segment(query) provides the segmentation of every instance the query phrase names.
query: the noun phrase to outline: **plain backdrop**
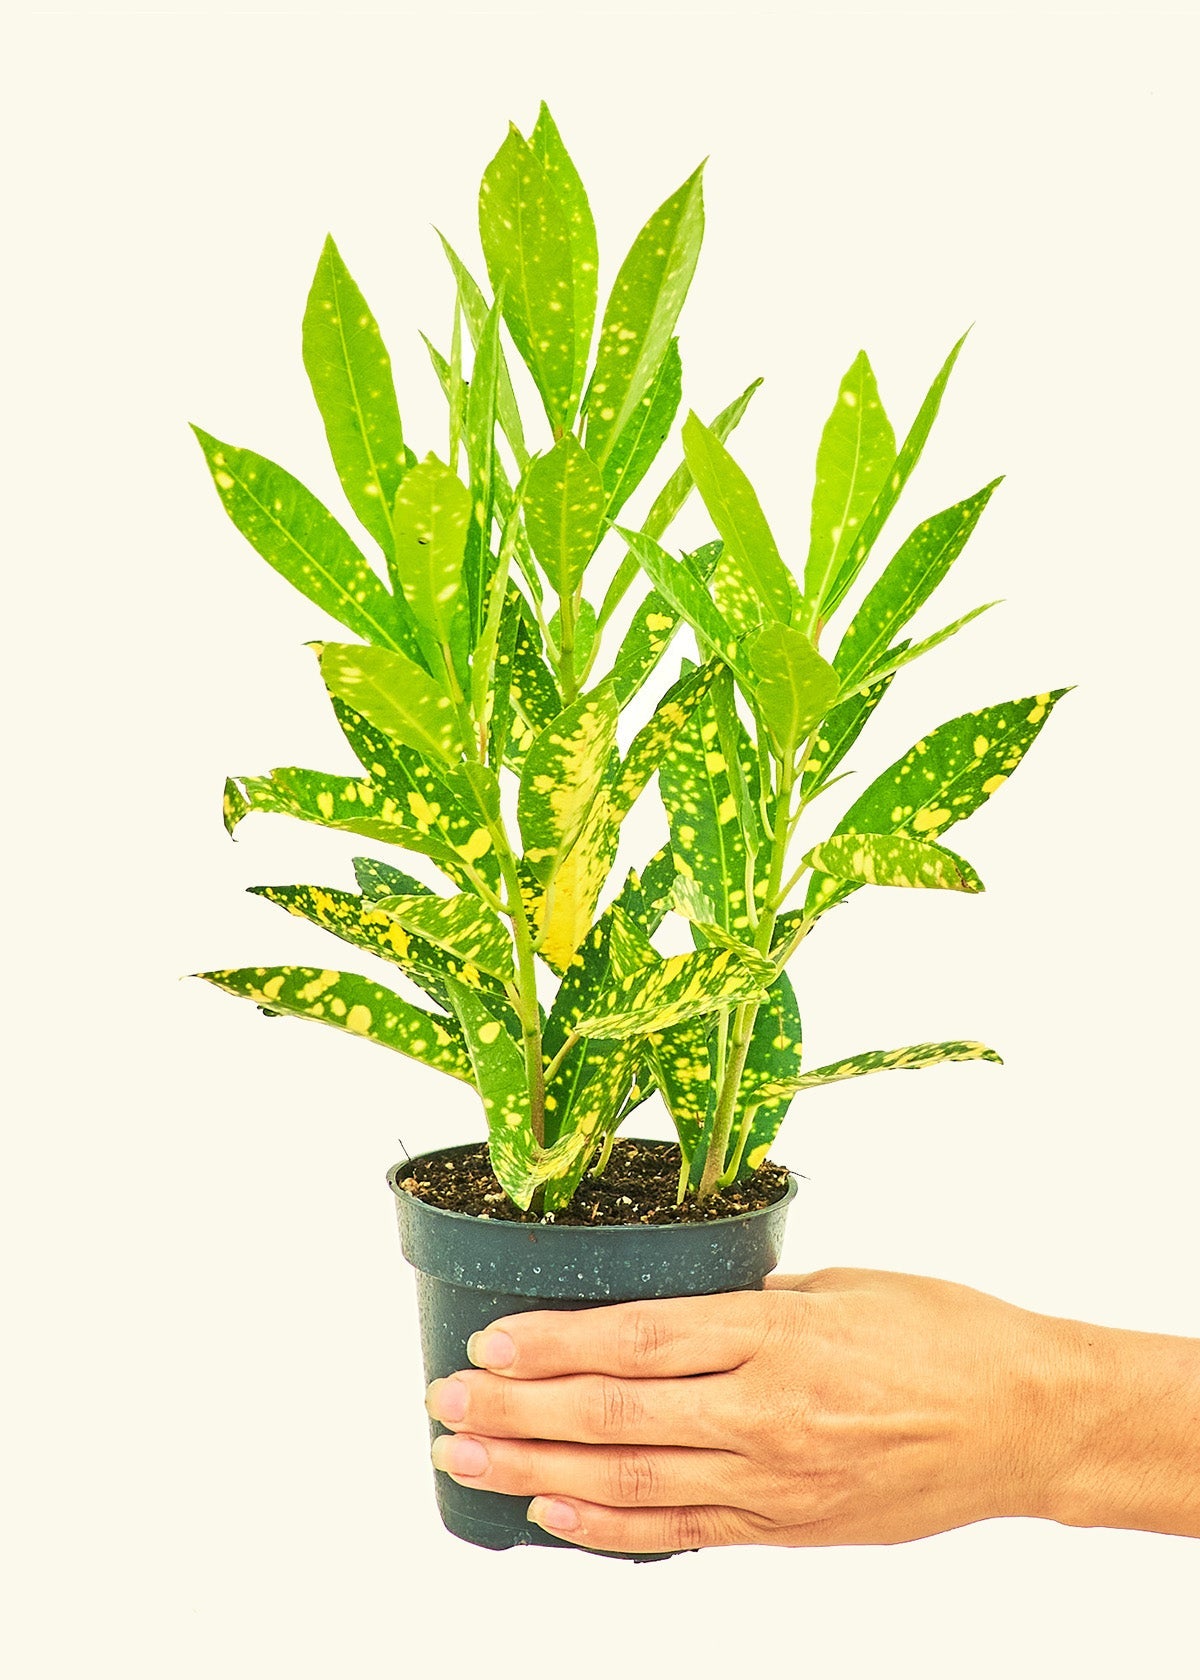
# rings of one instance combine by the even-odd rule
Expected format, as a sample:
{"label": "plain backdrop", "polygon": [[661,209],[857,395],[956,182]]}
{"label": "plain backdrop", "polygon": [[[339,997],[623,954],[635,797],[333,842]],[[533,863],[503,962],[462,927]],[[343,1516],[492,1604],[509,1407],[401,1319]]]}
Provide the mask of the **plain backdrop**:
{"label": "plain backdrop", "polygon": [[[432,223],[477,261],[475,188],[510,119],[527,129],[546,97],[592,191],[606,285],[641,221],[705,155],[708,237],[681,329],[687,401],[709,415],[760,372],[767,379],[736,439],[789,556],[803,556],[815,444],[844,367],[866,345],[899,430],[958,333],[975,322],[933,437],[888,538],[1003,472],[1007,478],[922,629],[998,596],[1007,602],[895,682],[827,816],[927,729],[969,707],[1075,683],[1013,783],[954,838],[988,883],[985,897],[862,892],[814,935],[796,969],[811,1059],[938,1037],[985,1037],[1006,1062],[861,1081],[798,1101],[775,1152],[802,1175],[784,1266],[867,1265],[951,1277],[1047,1312],[1197,1336],[1194,773],[1196,357],[1194,24],[1130,6],[1072,12],[517,11],[29,14],[7,37],[5,314],[7,1097],[3,1176],[6,1662],[13,1677],[388,1677],[420,1671],[644,1673],[969,1677],[1195,1673],[1196,1541],[1003,1520],[896,1548],[712,1551],[648,1569],[561,1553],[473,1551],[442,1533],[432,1504],[413,1305],[383,1174],[402,1153],[482,1135],[471,1092],[372,1046],[258,1013],[182,975],[254,962],[338,962],[340,945],[242,890],[259,882],[348,882],[353,840],[260,816],[231,845],[218,818],[225,774],[348,762],[304,643],[332,627],[258,559],[222,514],[187,421],[273,456],[342,508],[300,358],[299,319],[323,237],[332,230],[390,341],[410,439],[444,450],[443,410],[416,329],[446,345],[452,297]],[[645,857],[662,825],[649,797],[631,850]]]}

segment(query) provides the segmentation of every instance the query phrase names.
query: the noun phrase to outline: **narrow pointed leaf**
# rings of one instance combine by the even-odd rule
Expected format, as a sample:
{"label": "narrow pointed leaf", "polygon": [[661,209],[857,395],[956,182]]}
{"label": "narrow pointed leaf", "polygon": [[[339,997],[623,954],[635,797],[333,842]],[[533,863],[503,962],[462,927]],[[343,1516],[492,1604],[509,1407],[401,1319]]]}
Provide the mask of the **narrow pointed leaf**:
{"label": "narrow pointed leaf", "polygon": [[345,530],[311,492],[283,468],[253,452],[225,444],[193,426],[227,515],[262,557],[294,587],[354,633],[383,648],[403,648],[415,657],[417,641],[406,609],[398,605]]}
{"label": "narrow pointed leaf", "polygon": [[736,570],[770,616],[783,623],[789,623],[799,599],[795,583],[783,562],[757,496],[746,474],[715,435],[692,412],[683,425],[683,448],[694,481],[724,543],[728,564]]}
{"label": "narrow pointed leaf", "polygon": [[604,462],[603,478],[607,496],[606,518],[612,520],[641,483],[664,443],[677,413],[682,395],[682,368],[677,339],[672,338],[654,375]]}
{"label": "narrow pointed leaf", "polygon": [[703,233],[701,168],[664,202],[644,226],[620,268],[604,314],[592,378],[586,400],[588,450],[602,467],[655,375],[673,332],[696,267]]}
{"label": "narrow pointed leaf", "polygon": [[487,1119],[491,1165],[498,1180],[517,1207],[528,1208],[538,1186],[571,1168],[582,1149],[589,1148],[588,1139],[569,1133],[548,1149],[541,1149],[533,1138],[524,1062],[521,1051],[498,1018],[478,996],[452,979],[446,984],[463,1031]]}
{"label": "narrow pointed leaf", "polygon": [[[665,746],[659,771],[659,788],[669,819],[673,865],[684,882],[690,883],[712,903],[715,922],[728,931],[746,937],[753,926],[747,899],[747,881],[750,874],[746,832],[739,821],[738,802],[732,788],[715,703],[709,695]],[[744,771],[757,792],[757,769],[744,733],[738,744],[745,756]]]}
{"label": "narrow pointed leaf", "polygon": [[[836,829],[837,835],[896,834],[926,841],[936,840],[951,825],[969,816],[999,789],[1018,766],[1066,688],[974,711],[948,721],[922,740],[881,774],[851,807]],[[825,908],[855,890],[854,883],[839,883],[818,873],[810,881],[806,902],[808,911]]]}
{"label": "narrow pointed leaf", "polygon": [[898,1070],[918,1070],[943,1063],[980,1060],[999,1064],[1002,1059],[997,1052],[977,1041],[915,1044],[894,1050],[863,1053],[790,1078],[768,1080],[759,1088],[765,1098],[788,1097],[802,1090],[830,1084],[877,1071]]}
{"label": "narrow pointed leaf", "polygon": [[527,754],[537,736],[561,713],[562,701],[555,679],[542,657],[539,633],[528,605],[518,589],[510,585],[502,624],[511,617],[515,621],[509,662],[506,699],[511,721],[511,729],[503,761],[520,775]]}
{"label": "narrow pointed leaf", "polygon": [[911,662],[944,643],[970,623],[1000,602],[994,601],[976,607],[948,625],[917,642],[900,644],[892,651],[884,655],[859,686],[857,691],[860,695],[864,688],[869,689],[881,678],[888,677]]}
{"label": "narrow pointed leaf", "polygon": [[[817,793],[832,784],[833,773],[860,736],[873,711],[885,694],[891,680],[890,675],[857,690],[853,695],[842,701],[830,711],[817,737],[811,745],[802,780],[802,793],[807,801],[815,798]],[[909,644],[905,642],[897,645],[895,654],[905,652]]]}
{"label": "narrow pointed leaf", "polygon": [[504,281],[503,308],[504,320],[542,398],[548,420],[555,430],[569,428],[579,402],[571,230],[557,191],[538,158],[515,127],[510,132],[482,176],[479,203],[480,236],[494,293]]}
{"label": "narrow pointed leaf", "polygon": [[930,388],[890,470],[884,479],[850,547],[842,556],[832,582],[820,607],[820,618],[827,621],[850,590],[919,458],[938,412],[946,385],[966,336],[965,332],[952,349]]}
{"label": "narrow pointed leaf", "polygon": [[658,1032],[679,1021],[752,1001],[761,1001],[774,972],[765,959],[752,966],[730,950],[706,949],[658,960],[636,975],[626,978],[600,996],[576,1028],[583,1036],[620,1038]]}
{"label": "narrow pointed leaf", "polygon": [[356,881],[364,899],[369,901],[379,897],[399,894],[432,893],[432,889],[405,871],[385,861],[360,856],[351,859]]}
{"label": "narrow pointed leaf", "polygon": [[971,497],[923,522],[910,534],[866,596],[845,633],[832,662],[847,690],[874,672],[895,639],[944,578],[963,549],[1001,478],[997,478]]}
{"label": "narrow pointed leaf", "polygon": [[783,623],[769,624],[746,642],[746,654],[754,676],[752,694],[754,703],[769,730],[776,747],[783,756],[791,756],[817,722],[829,711],[841,688],[836,674],[803,633]]}
{"label": "narrow pointed leaf", "polygon": [[444,668],[439,652],[444,647],[454,653],[456,669],[464,671],[469,637],[468,606],[463,584],[463,558],[472,507],[471,493],[451,470],[431,454],[409,472],[398,490],[394,506],[395,573],[417,625],[429,668],[439,672]]}
{"label": "narrow pointed leaf", "polygon": [[[477,356],[480,350],[490,310],[480,288],[456,253],[439,232],[439,238],[455,279],[459,298]],[[502,346],[498,346],[497,356],[498,364],[496,403],[499,422],[516,460],[519,470],[523,471],[529,457],[519,410]],[[432,354],[434,348],[425,340]]]}
{"label": "narrow pointed leaf", "polygon": [[471,515],[463,556],[463,581],[470,622],[470,647],[478,645],[485,621],[487,589],[492,563],[490,552],[497,464],[495,441],[499,371],[501,364],[499,336],[500,306],[499,302],[487,315],[475,357],[466,403],[465,430],[470,483]]}
{"label": "narrow pointed leaf", "polygon": [[273,1014],[316,1020],[389,1048],[468,1083],[473,1081],[472,1068],[462,1034],[453,1018],[435,1016],[360,975],[308,967],[263,967],[209,972],[196,975],[231,995],[248,999]]}
{"label": "narrow pointed leaf", "polygon": [[576,700],[537,736],[524,760],[518,796],[518,816],[527,862],[540,881],[549,880],[580,834],[607,771],[616,740],[617,706],[610,685],[605,684]]}
{"label": "narrow pointed leaf", "polygon": [[530,148],[541,163],[547,177],[556,190],[569,232],[573,290],[575,345],[575,389],[582,392],[586,378],[597,306],[598,257],[596,229],[584,185],[544,101],[529,140]]}
{"label": "narrow pointed leaf", "polygon": [[[619,705],[623,708],[639,690],[665,654],[682,620],[674,606],[656,590],[651,590],[635,612],[616,654],[611,674]],[[700,584],[704,584],[712,574],[721,552],[722,544],[717,540],[683,557],[683,562]],[[626,555],[632,563],[637,568],[636,556]]]}
{"label": "narrow pointed leaf", "polygon": [[445,898],[422,893],[384,897],[376,901],[374,907],[405,929],[439,947],[460,963],[466,963],[501,980],[512,980],[515,976],[512,942],[499,918],[473,894],[464,893]]}
{"label": "narrow pointed leaf", "polygon": [[598,469],[575,437],[568,433],[546,454],[534,461],[528,472],[524,496],[525,521],[531,547],[558,597],[573,597],[582,580],[584,570],[605,530],[606,491]]}
{"label": "narrow pointed leaf", "polygon": [[973,893],[984,891],[983,884],[973,867],[949,849],[900,835],[855,834],[835,836],[811,849],[806,859],[814,869],[839,880],[881,886],[942,889]]}
{"label": "narrow pointed leaf", "polygon": [[389,558],[393,547],[391,512],[397,489],[411,461],[404,440],[389,356],[372,313],[344,263],[331,236],[323,248],[305,310],[302,337],[304,362],[323,421],[332,457],[349,505]]}
{"label": "narrow pointed leaf", "polygon": [[602,1041],[587,1041],[577,1048],[578,1057],[557,1087],[564,1113],[563,1132],[556,1147],[564,1147],[567,1139],[578,1139],[583,1145],[568,1167],[559,1170],[546,1186],[545,1205],[548,1211],[560,1210],[569,1203],[595,1150],[621,1121],[623,1104],[629,1093],[637,1062],[637,1044],[631,1040],[615,1044]]}
{"label": "narrow pointed leaf", "polygon": [[320,656],[322,675],[328,689],[379,729],[416,750],[430,753],[447,764],[457,762],[465,748],[458,715],[445,688],[423,669],[398,651],[349,644],[325,643]]}
{"label": "narrow pointed leaf", "polygon": [[646,535],[616,525],[617,530],[658,591],[677,614],[693,628],[706,656],[713,655],[726,661],[749,682],[753,680],[747,664],[740,652],[736,632],[721,616],[704,586],[696,578],[687,563],[673,557]]}
{"label": "narrow pointed leaf", "polygon": [[742,1079],[739,1085],[731,1137],[739,1141],[747,1116],[751,1114],[743,1147],[739,1176],[755,1170],[766,1160],[791,1103],[790,1095],[766,1097],[763,1093],[768,1087],[793,1082],[800,1074],[803,1051],[802,1024],[795,992],[786,974],[781,974],[772,985],[766,1002],[758,1010]]}
{"label": "narrow pointed leaf", "polygon": [[712,1059],[712,1022],[708,1016],[700,1016],[681,1021],[661,1031],[648,1034],[646,1042],[649,1062],[676,1131],[683,1154],[688,1161],[698,1163],[701,1142],[711,1129],[716,1105],[716,1082]]}
{"label": "narrow pointed leaf", "polygon": [[810,546],[805,569],[804,592],[807,613],[801,625],[811,634],[815,629],[831,587],[894,463],[896,450],[894,434],[880,400],[873,370],[865,353],[860,351],[841,383],[836,403],[823,431],[818,451],[811,520]]}

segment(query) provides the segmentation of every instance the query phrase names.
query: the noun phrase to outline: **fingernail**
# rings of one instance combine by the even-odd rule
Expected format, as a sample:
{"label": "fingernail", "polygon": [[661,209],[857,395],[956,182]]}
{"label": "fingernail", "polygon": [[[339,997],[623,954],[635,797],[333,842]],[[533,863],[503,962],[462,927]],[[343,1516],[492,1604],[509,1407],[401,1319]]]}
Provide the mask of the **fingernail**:
{"label": "fingernail", "polygon": [[437,1379],[427,1387],[425,1402],[427,1411],[438,1420],[447,1423],[460,1422],[465,1417],[468,1396],[465,1385],[456,1378]]}
{"label": "fingernail", "polygon": [[467,1357],[474,1365],[491,1369],[502,1369],[512,1364],[515,1358],[515,1345],[509,1334],[501,1330],[484,1330],[473,1334],[469,1339],[466,1347]]}
{"label": "fingernail", "polygon": [[481,1442],[468,1437],[443,1435],[436,1438],[432,1445],[431,1456],[435,1468],[457,1475],[475,1476],[483,1473],[488,1468],[488,1454]]}
{"label": "fingernail", "polygon": [[569,1531],[578,1527],[579,1521],[578,1514],[574,1507],[561,1500],[538,1497],[533,1500],[527,1510],[527,1518],[548,1530]]}

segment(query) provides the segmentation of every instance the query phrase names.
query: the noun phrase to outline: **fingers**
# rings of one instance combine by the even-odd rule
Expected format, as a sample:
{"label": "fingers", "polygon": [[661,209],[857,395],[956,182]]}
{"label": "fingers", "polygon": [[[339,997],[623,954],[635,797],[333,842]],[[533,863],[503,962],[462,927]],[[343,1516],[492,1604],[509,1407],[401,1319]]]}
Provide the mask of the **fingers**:
{"label": "fingers", "polygon": [[613,1507],[753,1502],[756,1478],[752,1467],[736,1453],[710,1449],[583,1445],[484,1438],[473,1435],[441,1435],[432,1443],[433,1464],[461,1484],[500,1493],[530,1497],[554,1488],[558,1494]]}
{"label": "fingers", "polygon": [[566,1500],[556,1496],[542,1496],[531,1501],[529,1518],[549,1531],[580,1545],[602,1551],[649,1553],[699,1549],[703,1547],[772,1543],[771,1526],[737,1508],[698,1505],[647,1509],[612,1508],[576,1499]]}
{"label": "fingers", "polygon": [[647,1379],[636,1381],[606,1376],[582,1375],[519,1383],[484,1371],[466,1371],[430,1384],[425,1403],[430,1414],[452,1430],[505,1438],[639,1445],[724,1446],[732,1426],[726,1376],[700,1376],[683,1381]]}
{"label": "fingers", "polygon": [[573,1311],[535,1311],[499,1319],[469,1340],[467,1353],[473,1364],[517,1378],[542,1378],[586,1372],[623,1377],[674,1377],[733,1370],[754,1354],[767,1332],[762,1296],[756,1291],[712,1296],[627,1303]]}

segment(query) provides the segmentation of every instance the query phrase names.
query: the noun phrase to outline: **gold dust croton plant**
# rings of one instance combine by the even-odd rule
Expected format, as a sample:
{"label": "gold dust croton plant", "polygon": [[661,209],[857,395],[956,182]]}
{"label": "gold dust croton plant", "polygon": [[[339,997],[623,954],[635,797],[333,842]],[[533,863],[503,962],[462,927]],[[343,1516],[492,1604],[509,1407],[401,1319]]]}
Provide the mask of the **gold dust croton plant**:
{"label": "gold dust croton plant", "polygon": [[[263,558],[356,639],[314,644],[331,705],[360,768],[340,773],[290,767],[228,781],[224,801],[229,832],[251,811],[285,814],[429,858],[451,885],[439,893],[388,860],[355,858],[357,889],[288,884],[251,890],[392,965],[429,998],[423,1008],[357,972],[291,966],[210,972],[201,977],[271,1013],[325,1022],[414,1058],[474,1086],[483,1101],[494,1173],[515,1204],[551,1215],[567,1204],[586,1169],[601,1170],[619,1125],[657,1088],[679,1133],[683,1164],[678,1194],[705,1198],[761,1164],[796,1093],[875,1070],[998,1057],[979,1042],[923,1043],[803,1070],[801,1018],[786,966],[819,919],[863,884],[981,891],[979,876],[938,838],[1002,787],[1064,690],[990,706],[941,725],[870,783],[826,839],[796,838],[899,669],[938,645],[976,614],[913,642],[903,631],[960,553],[998,482],[919,523],[861,598],[830,657],[819,650],[824,630],[857,582],[921,453],[962,341],[953,348],[898,449],[865,353],[851,363],[821,438],[803,580],[785,566],[752,485],[725,446],[759,381],[710,421],[687,415],[680,463],[635,526],[621,513],[655,463],[682,400],[676,323],[697,262],[704,223],[699,169],[652,214],[623,260],[596,335],[597,232],[580,177],[544,104],[528,139],[513,127],[482,177],[478,219],[492,300],[444,240],[457,295],[448,358],[428,346],[450,413],[446,457],[416,454],[404,436],[387,353],[374,318],[331,239],[324,246],[303,319],[303,356],[346,500],[383,558],[378,567],[316,496],[276,463],[196,430],[225,510]],[[625,817],[657,774],[670,841],[599,910]],[[648,721],[622,746],[621,714],[659,668],[677,636],[691,650]],[[679,556],[660,545],[694,487],[708,509],[717,539]],[[652,940],[668,912],[690,922],[693,951],[663,957]],[[522,413],[508,358],[517,355],[544,413]],[[622,555],[602,594],[587,587],[600,548]],[[650,584],[618,640],[612,623],[630,588]]]}

